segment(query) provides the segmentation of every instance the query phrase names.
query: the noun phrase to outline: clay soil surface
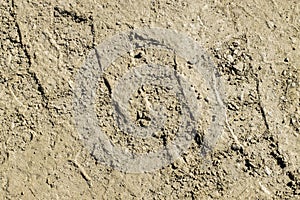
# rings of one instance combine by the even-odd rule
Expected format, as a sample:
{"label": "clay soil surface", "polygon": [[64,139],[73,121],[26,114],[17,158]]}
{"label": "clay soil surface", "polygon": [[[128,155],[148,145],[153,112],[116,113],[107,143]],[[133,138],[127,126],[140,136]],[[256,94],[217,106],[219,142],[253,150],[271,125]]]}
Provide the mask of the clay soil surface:
{"label": "clay soil surface", "polygon": [[[0,199],[242,199],[300,199],[300,55],[300,4],[298,0],[187,0],[118,1],[94,0],[74,1],[0,0]],[[216,139],[210,151],[205,155],[201,151],[205,137],[209,134],[205,111],[198,123],[197,134],[188,149],[178,158],[169,164],[151,172],[133,173],[123,172],[98,161],[81,138],[75,125],[73,104],[77,73],[84,64],[89,53],[102,42],[118,33],[144,28],[157,28],[174,30],[191,38],[200,44],[213,63],[223,84],[223,99],[226,112],[223,129]],[[184,58],[174,59],[174,54],[154,49],[139,49],[122,56],[116,60],[99,81],[95,111],[99,120],[99,126],[115,145],[139,153],[155,151],[174,139],[174,130],[180,117],[180,101],[166,88],[150,85],[142,86],[132,97],[130,113],[135,126],[147,128],[151,123],[151,118],[147,117],[147,102],[143,101],[145,94],[153,105],[164,105],[169,109],[165,111],[170,118],[164,130],[153,135],[152,140],[138,139],[121,131],[112,116],[110,94],[118,80],[129,70],[140,64],[156,61],[162,65],[174,68],[180,73],[187,74],[193,69],[193,63],[184,61]],[[195,101],[204,108],[210,106],[210,101],[205,96],[205,91],[200,85],[195,93],[197,97]]]}

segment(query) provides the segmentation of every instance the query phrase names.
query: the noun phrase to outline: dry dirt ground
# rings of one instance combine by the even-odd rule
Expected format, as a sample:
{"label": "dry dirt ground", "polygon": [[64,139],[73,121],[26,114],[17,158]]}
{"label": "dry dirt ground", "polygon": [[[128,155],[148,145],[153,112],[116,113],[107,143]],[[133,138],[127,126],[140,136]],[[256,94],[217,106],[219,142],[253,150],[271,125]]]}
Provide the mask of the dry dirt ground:
{"label": "dry dirt ground", "polygon": [[[0,5],[0,161],[0,199],[300,199],[300,101],[299,88],[300,58],[300,4],[298,0],[196,0],[111,1],[101,0],[69,1],[1,0]],[[212,151],[204,157],[200,152],[202,142],[201,136],[207,134],[203,129],[195,139],[187,151],[172,163],[155,171],[142,173],[128,173],[119,171],[96,161],[80,138],[74,125],[73,106],[73,93],[76,74],[83,64],[86,57],[93,48],[108,38],[118,33],[129,30],[150,27],[167,28],[183,33],[200,43],[218,70],[223,83],[227,117],[224,129]],[[172,140],[172,134],[157,137],[152,141],[126,140],[126,135],[120,133],[102,109],[110,106],[106,85],[118,75],[116,68],[112,68],[109,73],[112,77],[99,80],[104,92],[100,94],[95,109],[99,117],[111,126],[102,126],[116,145],[126,145],[133,151],[151,150],[152,145],[162,146],[166,140]],[[142,62],[160,53],[148,51],[144,53],[137,53],[132,59],[124,58],[123,64]],[[138,93],[133,104],[141,113],[145,107],[138,103],[140,98]],[[171,98],[165,90],[160,96],[169,105],[177,105],[166,101]],[[150,96],[156,95],[151,88],[142,89]],[[147,126],[147,119],[139,119],[138,123]],[[166,59],[163,64],[175,65]],[[162,51],[163,58],[167,57]]]}

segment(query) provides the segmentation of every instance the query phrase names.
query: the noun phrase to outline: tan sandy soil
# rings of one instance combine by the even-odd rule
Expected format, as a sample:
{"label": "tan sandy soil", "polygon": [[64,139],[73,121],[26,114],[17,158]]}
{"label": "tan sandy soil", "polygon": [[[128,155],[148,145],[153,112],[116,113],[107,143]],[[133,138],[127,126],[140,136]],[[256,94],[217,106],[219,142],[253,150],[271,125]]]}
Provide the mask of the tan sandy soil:
{"label": "tan sandy soil", "polygon": [[[0,7],[0,199],[300,199],[300,96],[299,92],[300,54],[300,2],[296,0],[235,0],[195,0],[111,1],[101,0],[69,1],[1,0]],[[73,95],[76,74],[84,63],[87,55],[99,44],[116,34],[125,31],[151,27],[165,28],[175,30],[192,38],[199,43],[211,58],[223,81],[227,117],[224,129],[212,151],[205,157],[200,152],[203,136],[207,135],[205,118],[199,122],[199,134],[186,152],[170,164],[152,172],[138,173],[128,173],[117,170],[95,160],[80,137],[74,124]],[[165,132],[161,132],[150,140],[140,140],[121,132],[109,112],[111,108],[109,92],[105,81],[102,77],[99,81],[100,88],[95,108],[102,128],[116,145],[128,147],[131,151],[140,152],[153,151],[173,139],[174,135],[171,130],[177,127],[175,122],[181,117],[176,109],[177,101],[173,94],[163,89],[161,93],[155,93],[155,87],[150,85],[142,90],[154,100],[158,94],[161,103],[171,106],[167,113],[172,116]],[[135,51],[117,60],[114,67],[108,70],[106,78],[109,85],[114,86],[114,80],[135,63],[142,63],[154,58],[164,65],[174,66],[173,56],[162,51]],[[146,104],[142,100],[141,93],[137,92],[132,102],[132,120],[137,112],[147,115]],[[149,126],[147,119],[140,117],[135,123],[140,126]],[[199,103],[205,104],[205,98],[200,98]],[[184,65],[184,61],[178,60],[178,66]]]}

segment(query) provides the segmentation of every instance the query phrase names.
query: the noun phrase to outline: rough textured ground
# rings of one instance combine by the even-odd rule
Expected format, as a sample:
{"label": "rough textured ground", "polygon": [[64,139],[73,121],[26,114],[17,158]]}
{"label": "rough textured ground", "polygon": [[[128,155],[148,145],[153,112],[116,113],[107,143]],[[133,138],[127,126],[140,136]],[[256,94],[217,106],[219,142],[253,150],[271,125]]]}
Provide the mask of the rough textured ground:
{"label": "rough textured ground", "polygon": [[[0,186],[0,199],[300,199],[300,96],[299,92],[300,58],[300,4],[298,0],[290,1],[268,0],[263,1],[237,0],[142,1],[74,1],[39,1],[1,0],[0,5]],[[200,140],[196,140],[185,154],[172,164],[154,172],[135,174],[123,173],[96,162],[83,145],[74,126],[72,108],[74,80],[76,73],[83,63],[90,50],[107,38],[122,31],[144,27],[156,27],[174,29],[191,37],[199,42],[211,57],[224,82],[228,123],[214,150],[204,159],[199,153]],[[124,137],[110,132],[112,139],[121,144]],[[108,97],[102,96],[99,101],[109,102]],[[138,152],[141,147],[133,145],[132,149]],[[153,89],[144,89],[151,96]],[[163,93],[162,98],[168,99],[168,93]],[[143,107],[137,106],[137,110],[143,111]],[[136,123],[148,123],[140,120]]]}

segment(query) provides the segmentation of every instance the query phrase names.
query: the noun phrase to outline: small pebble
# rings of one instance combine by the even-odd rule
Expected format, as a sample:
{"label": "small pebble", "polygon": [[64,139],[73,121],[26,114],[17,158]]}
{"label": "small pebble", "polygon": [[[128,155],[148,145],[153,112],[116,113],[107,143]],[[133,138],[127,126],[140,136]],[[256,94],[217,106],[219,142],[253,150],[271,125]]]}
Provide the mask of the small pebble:
{"label": "small pebble", "polygon": [[231,149],[234,151],[236,151],[240,150],[240,147],[235,143],[234,143],[231,145]]}
{"label": "small pebble", "polygon": [[266,165],[265,169],[265,173],[269,176],[273,173],[272,172]]}
{"label": "small pebble", "polygon": [[234,59],[232,55],[228,55],[227,58],[228,61],[232,63],[233,61],[234,63]]}
{"label": "small pebble", "polygon": [[240,46],[240,42],[239,41],[235,41],[232,43],[234,47],[236,47]]}
{"label": "small pebble", "polygon": [[242,62],[238,62],[237,64],[233,66],[234,68],[241,72],[243,71],[244,65]]}

